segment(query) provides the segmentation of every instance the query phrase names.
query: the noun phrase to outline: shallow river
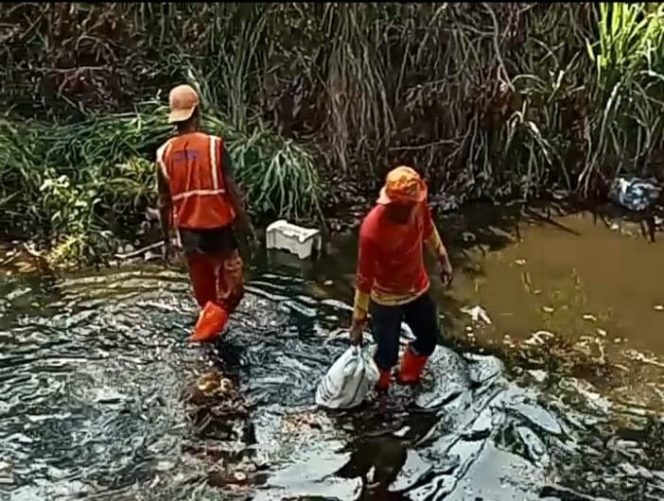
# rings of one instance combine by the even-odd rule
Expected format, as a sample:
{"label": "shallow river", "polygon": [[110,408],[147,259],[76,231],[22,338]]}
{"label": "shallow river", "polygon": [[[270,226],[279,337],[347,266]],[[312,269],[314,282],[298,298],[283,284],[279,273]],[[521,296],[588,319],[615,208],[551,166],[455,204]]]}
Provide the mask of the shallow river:
{"label": "shallow river", "polygon": [[[453,291],[436,290],[446,328],[444,340],[431,360],[424,385],[415,391],[397,388],[389,402],[370,401],[364,409],[347,413],[326,413],[313,407],[313,395],[319,378],[348,345],[339,329],[348,323],[353,242],[338,246],[317,266],[290,268],[292,260],[282,255],[252,270],[248,293],[225,338],[216,348],[187,345],[186,338],[196,316],[184,273],[154,267],[36,279],[6,277],[0,285],[0,500],[68,499],[270,499],[551,500],[655,500],[664,498],[664,440],[662,366],[663,246],[598,225],[585,215],[557,219],[558,226],[501,215],[494,220],[470,214],[444,221],[455,251],[458,281]],[[489,323],[479,315],[472,319],[473,306],[485,307]]]}

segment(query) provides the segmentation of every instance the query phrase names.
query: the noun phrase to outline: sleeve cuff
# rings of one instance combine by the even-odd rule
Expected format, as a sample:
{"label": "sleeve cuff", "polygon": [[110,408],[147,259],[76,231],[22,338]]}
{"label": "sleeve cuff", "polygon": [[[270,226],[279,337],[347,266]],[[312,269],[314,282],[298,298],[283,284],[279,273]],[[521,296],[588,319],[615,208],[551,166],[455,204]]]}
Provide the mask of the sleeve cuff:
{"label": "sleeve cuff", "polygon": [[368,315],[370,295],[357,289],[356,288],[355,296],[353,314],[353,318],[358,319],[365,319]]}

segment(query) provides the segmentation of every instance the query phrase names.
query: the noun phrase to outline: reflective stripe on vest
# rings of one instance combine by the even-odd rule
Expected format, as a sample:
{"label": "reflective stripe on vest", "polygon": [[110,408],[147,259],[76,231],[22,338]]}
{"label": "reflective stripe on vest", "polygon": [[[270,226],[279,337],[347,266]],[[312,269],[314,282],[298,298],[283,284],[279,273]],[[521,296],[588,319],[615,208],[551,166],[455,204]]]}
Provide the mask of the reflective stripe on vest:
{"label": "reflective stripe on vest", "polygon": [[210,163],[213,185],[213,190],[215,191],[219,190],[218,171],[217,146],[217,138],[214,136],[209,136],[209,149]]}
{"label": "reflective stripe on vest", "polygon": [[211,175],[213,185],[213,189],[198,189],[186,191],[178,194],[172,197],[173,201],[181,200],[182,199],[193,196],[204,196],[225,194],[226,192],[225,188],[219,188],[218,169],[217,149],[218,139],[214,136],[209,136],[209,152]]}
{"label": "reflective stripe on vest", "polygon": [[156,156],[157,162],[160,168],[165,179],[169,181],[169,176],[167,168],[164,162],[165,155],[167,150],[171,143],[172,139],[168,139],[162,146],[157,149]]}
{"label": "reflective stripe on vest", "polygon": [[200,133],[194,133],[190,135],[178,136],[170,139],[159,148],[156,155],[158,165],[168,182],[173,203],[175,225],[185,228],[215,228],[225,226],[234,220],[235,216],[232,205],[226,197],[227,191],[221,169],[220,149],[223,152],[221,138]]}
{"label": "reflective stripe on vest", "polygon": [[[218,138],[214,136],[209,136],[209,152],[211,175],[213,185],[213,189],[201,190],[190,190],[174,195],[171,200],[176,201],[192,196],[203,196],[225,194],[227,190],[219,187],[218,170],[218,163],[217,152]],[[166,179],[169,180],[168,170],[164,160],[167,156],[168,150],[172,140],[169,140],[157,150],[157,161]]]}

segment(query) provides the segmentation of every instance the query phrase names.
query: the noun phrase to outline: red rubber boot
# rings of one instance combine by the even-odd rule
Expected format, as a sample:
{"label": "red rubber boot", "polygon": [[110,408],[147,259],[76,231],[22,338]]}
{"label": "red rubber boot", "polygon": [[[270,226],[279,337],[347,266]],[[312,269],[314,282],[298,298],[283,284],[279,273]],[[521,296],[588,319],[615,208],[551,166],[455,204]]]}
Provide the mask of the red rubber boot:
{"label": "red rubber boot", "polygon": [[215,340],[223,330],[227,323],[229,318],[228,312],[218,304],[208,301],[200,314],[193,333],[190,337],[190,341],[199,342],[211,342]]}
{"label": "red rubber boot", "polygon": [[389,388],[391,377],[391,371],[386,371],[379,368],[379,378],[376,384],[376,391],[379,393],[386,393]]}
{"label": "red rubber boot", "polygon": [[402,358],[401,365],[397,377],[398,382],[404,385],[417,385],[420,381],[422,372],[429,357],[415,354],[409,347],[406,350]]}

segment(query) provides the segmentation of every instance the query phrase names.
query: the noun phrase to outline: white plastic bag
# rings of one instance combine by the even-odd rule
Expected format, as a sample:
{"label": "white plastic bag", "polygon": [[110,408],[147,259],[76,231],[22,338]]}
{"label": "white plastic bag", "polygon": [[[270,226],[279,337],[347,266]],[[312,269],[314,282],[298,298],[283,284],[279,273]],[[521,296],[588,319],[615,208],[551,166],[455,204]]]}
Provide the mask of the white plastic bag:
{"label": "white plastic bag", "polygon": [[372,387],[377,382],[379,375],[378,370],[371,356],[364,350],[356,346],[352,346],[337,359],[322,379],[317,388],[315,399],[317,405],[331,409],[347,409],[355,407],[361,404]]}

